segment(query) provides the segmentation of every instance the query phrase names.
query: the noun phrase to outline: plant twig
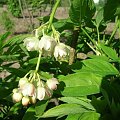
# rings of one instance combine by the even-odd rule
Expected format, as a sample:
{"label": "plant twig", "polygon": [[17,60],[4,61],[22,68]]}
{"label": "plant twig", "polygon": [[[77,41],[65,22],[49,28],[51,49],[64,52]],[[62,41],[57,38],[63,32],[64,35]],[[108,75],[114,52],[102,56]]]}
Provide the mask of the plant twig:
{"label": "plant twig", "polygon": [[94,45],[96,45],[96,43],[89,35],[85,30],[86,29],[81,28],[83,32],[84,32]]}
{"label": "plant twig", "polygon": [[70,65],[74,62],[75,56],[75,50],[76,48],[79,35],[79,32],[80,28],[79,27],[75,27],[73,32],[73,36],[71,44],[70,54],[69,61],[69,65]]}
{"label": "plant twig", "polygon": [[39,69],[40,61],[42,53],[43,52],[39,51],[39,55],[36,67],[36,73]]}
{"label": "plant twig", "polygon": [[52,12],[50,16],[49,23],[48,30],[48,32],[52,24],[55,13],[60,2],[60,0],[56,0],[56,2],[53,8]]}
{"label": "plant twig", "polygon": [[117,16],[116,21],[115,27],[109,39],[107,44],[108,44],[109,46],[112,41],[112,39],[116,32],[118,28],[119,22],[118,18]]}

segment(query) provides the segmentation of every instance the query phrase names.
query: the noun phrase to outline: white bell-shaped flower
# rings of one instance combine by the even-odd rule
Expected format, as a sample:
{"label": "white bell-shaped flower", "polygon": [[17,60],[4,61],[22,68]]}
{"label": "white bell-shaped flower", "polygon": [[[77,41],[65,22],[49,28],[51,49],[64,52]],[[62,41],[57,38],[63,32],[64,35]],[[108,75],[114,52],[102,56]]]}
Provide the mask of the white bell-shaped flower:
{"label": "white bell-shaped flower", "polygon": [[18,93],[19,91],[19,89],[18,88],[14,88],[12,92],[14,93]]}
{"label": "white bell-shaped flower", "polygon": [[56,45],[54,52],[54,57],[58,60],[68,60],[70,51],[70,47],[64,44],[64,43],[60,43]]}
{"label": "white bell-shaped flower", "polygon": [[57,43],[54,38],[50,36],[44,35],[39,42],[39,49],[42,50],[43,50],[43,54],[47,56],[51,55],[50,56],[53,54],[54,50],[54,49]]}
{"label": "white bell-shaped flower", "polygon": [[38,86],[37,89],[37,93],[36,91],[37,95],[37,99],[39,100],[43,100],[45,96],[45,88],[43,87]]}
{"label": "white bell-shaped flower", "polygon": [[48,88],[52,90],[56,90],[57,88],[57,84],[59,84],[58,80],[56,78],[52,78],[52,79],[47,80],[46,85],[47,83]]}
{"label": "white bell-shaped flower", "polygon": [[20,102],[21,101],[23,96],[22,95],[21,93],[14,93],[12,97],[13,101],[16,102]]}
{"label": "white bell-shaped flower", "polygon": [[26,78],[21,78],[19,81],[19,87],[22,88],[20,87],[24,86],[24,83],[25,85],[28,81],[28,79]]}
{"label": "white bell-shaped flower", "polygon": [[39,40],[37,37],[29,37],[24,39],[24,44],[26,47],[28,51],[33,51],[38,50]]}
{"label": "white bell-shaped flower", "polygon": [[24,97],[25,96],[34,96],[35,94],[35,86],[31,83],[27,82],[29,83],[26,83],[22,86],[21,91]]}
{"label": "white bell-shaped flower", "polygon": [[29,97],[26,96],[22,98],[22,104],[23,106],[27,106],[30,102],[30,101]]}

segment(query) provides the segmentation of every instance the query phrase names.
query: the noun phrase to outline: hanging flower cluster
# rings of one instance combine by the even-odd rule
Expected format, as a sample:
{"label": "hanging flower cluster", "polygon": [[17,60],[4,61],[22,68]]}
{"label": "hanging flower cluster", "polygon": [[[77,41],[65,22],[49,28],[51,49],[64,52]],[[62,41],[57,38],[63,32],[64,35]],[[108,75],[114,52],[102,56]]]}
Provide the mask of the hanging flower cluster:
{"label": "hanging flower cluster", "polygon": [[[36,70],[31,72],[31,71],[27,73],[24,77],[19,80],[18,88],[15,89],[14,88],[12,97],[14,102],[18,102],[22,101],[22,105],[25,106],[29,105],[28,104],[35,104],[37,99],[41,101],[52,96],[53,90],[56,90],[59,83],[57,79],[56,78],[52,78],[46,81],[40,79],[40,75],[38,73],[39,66],[40,62],[41,56],[42,55],[46,57],[48,56],[52,57],[54,56],[56,60],[61,61],[66,61],[69,59],[70,47],[59,41],[59,36],[60,38],[59,32],[55,30],[55,29],[52,25],[52,32],[51,36],[48,35],[44,33],[46,26],[43,25],[43,26],[37,29],[36,28],[35,36],[33,37],[28,37],[24,39],[24,44],[26,47],[28,51],[38,51],[39,53],[38,61],[36,66]],[[39,32],[42,31],[42,37],[39,36]]]}
{"label": "hanging flower cluster", "polygon": [[12,97],[14,102],[18,102],[22,101],[22,105],[25,106],[29,105],[27,104],[32,104],[36,103],[36,101],[37,99],[41,101],[42,100],[47,99],[45,98],[50,98],[52,96],[53,90],[56,90],[57,88],[57,84],[59,84],[58,80],[55,78],[48,79],[47,82],[45,82],[41,80],[40,81],[40,77],[38,73],[30,73],[29,77],[30,76],[28,79],[26,76],[20,79],[19,81],[18,88],[13,89],[13,95]]}
{"label": "hanging flower cluster", "polygon": [[28,51],[42,51],[42,54],[45,56],[54,56],[56,60],[63,61],[65,60],[66,61],[69,59],[70,47],[64,44],[65,43],[60,43],[58,39],[59,39],[56,35],[56,37],[49,36],[47,35],[43,35],[39,41],[39,38],[35,37],[29,37],[24,39],[24,44],[26,47]]}

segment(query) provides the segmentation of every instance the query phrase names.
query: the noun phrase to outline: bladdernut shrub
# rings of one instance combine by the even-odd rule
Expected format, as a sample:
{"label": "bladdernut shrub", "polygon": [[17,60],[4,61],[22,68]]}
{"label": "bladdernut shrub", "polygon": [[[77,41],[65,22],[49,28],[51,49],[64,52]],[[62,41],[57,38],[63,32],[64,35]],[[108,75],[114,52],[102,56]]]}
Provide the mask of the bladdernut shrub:
{"label": "bladdernut shrub", "polygon": [[[41,79],[41,75],[38,73],[40,62],[40,60],[42,56],[47,57],[54,57],[55,59],[56,60],[61,62],[62,61],[68,61],[69,59],[70,51],[70,47],[60,42],[60,34],[59,32],[55,30],[54,26],[52,24],[52,30],[51,34],[48,34],[47,30],[46,32],[46,28],[50,25],[47,23],[45,23],[37,29],[35,31],[35,35],[32,37],[28,37],[23,40],[24,44],[24,45],[28,51],[37,51],[39,54],[38,60],[36,64],[36,69],[34,70],[29,71],[22,79],[21,77],[18,84],[18,88],[14,89],[13,91],[13,95],[12,97],[14,102],[22,102],[22,106],[26,106],[30,104],[35,104],[37,100],[42,100],[51,98],[53,94],[53,91],[57,89],[57,85],[59,84],[58,80],[55,78],[48,79],[47,81]],[[42,36],[39,36],[39,34],[42,30]]]}

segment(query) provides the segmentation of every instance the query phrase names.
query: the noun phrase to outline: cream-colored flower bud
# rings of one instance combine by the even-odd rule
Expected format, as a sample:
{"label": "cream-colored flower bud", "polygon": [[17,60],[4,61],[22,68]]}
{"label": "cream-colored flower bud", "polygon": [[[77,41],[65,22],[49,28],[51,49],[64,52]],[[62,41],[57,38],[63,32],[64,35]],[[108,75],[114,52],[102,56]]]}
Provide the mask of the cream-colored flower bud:
{"label": "cream-colored flower bud", "polygon": [[21,101],[23,96],[22,95],[21,93],[14,93],[12,97],[13,101],[16,102],[20,102]]}
{"label": "cream-colored flower bud", "polygon": [[30,98],[30,103],[35,104],[36,102],[36,98],[37,97],[33,96],[31,97]]}
{"label": "cream-colored flower bud", "polygon": [[21,78],[19,81],[19,86],[20,88],[25,84],[29,81],[28,80],[27,78]]}
{"label": "cream-colored flower bud", "polygon": [[57,88],[57,84],[59,84],[58,80],[56,78],[52,78],[52,79],[47,80],[46,85],[47,83],[48,88],[52,90],[56,90]]}
{"label": "cream-colored flower bud", "polygon": [[35,86],[31,83],[28,82],[26,83],[22,86],[21,91],[24,97],[25,96],[33,96],[35,93]]}
{"label": "cream-colored flower bud", "polygon": [[30,51],[38,50],[39,40],[37,37],[29,37],[24,39],[24,44],[29,52]]}
{"label": "cream-colored flower bud", "polygon": [[12,92],[14,93],[18,93],[19,92],[18,88],[15,88],[15,90],[14,88]]}
{"label": "cream-colored flower bud", "polygon": [[22,98],[22,104],[23,106],[27,106],[30,102],[30,101],[29,97],[26,96]]}
{"label": "cream-colored flower bud", "polygon": [[54,57],[58,60],[68,60],[70,51],[70,47],[62,43],[60,43],[56,45],[54,52]]}
{"label": "cream-colored flower bud", "polygon": [[43,54],[45,54],[47,56],[51,56],[53,53],[55,47],[57,43],[54,38],[50,36],[44,35],[39,42],[39,49],[42,50],[43,50]]}
{"label": "cream-colored flower bud", "polygon": [[39,100],[43,100],[45,96],[45,88],[43,87],[38,86],[37,89],[37,99]]}

